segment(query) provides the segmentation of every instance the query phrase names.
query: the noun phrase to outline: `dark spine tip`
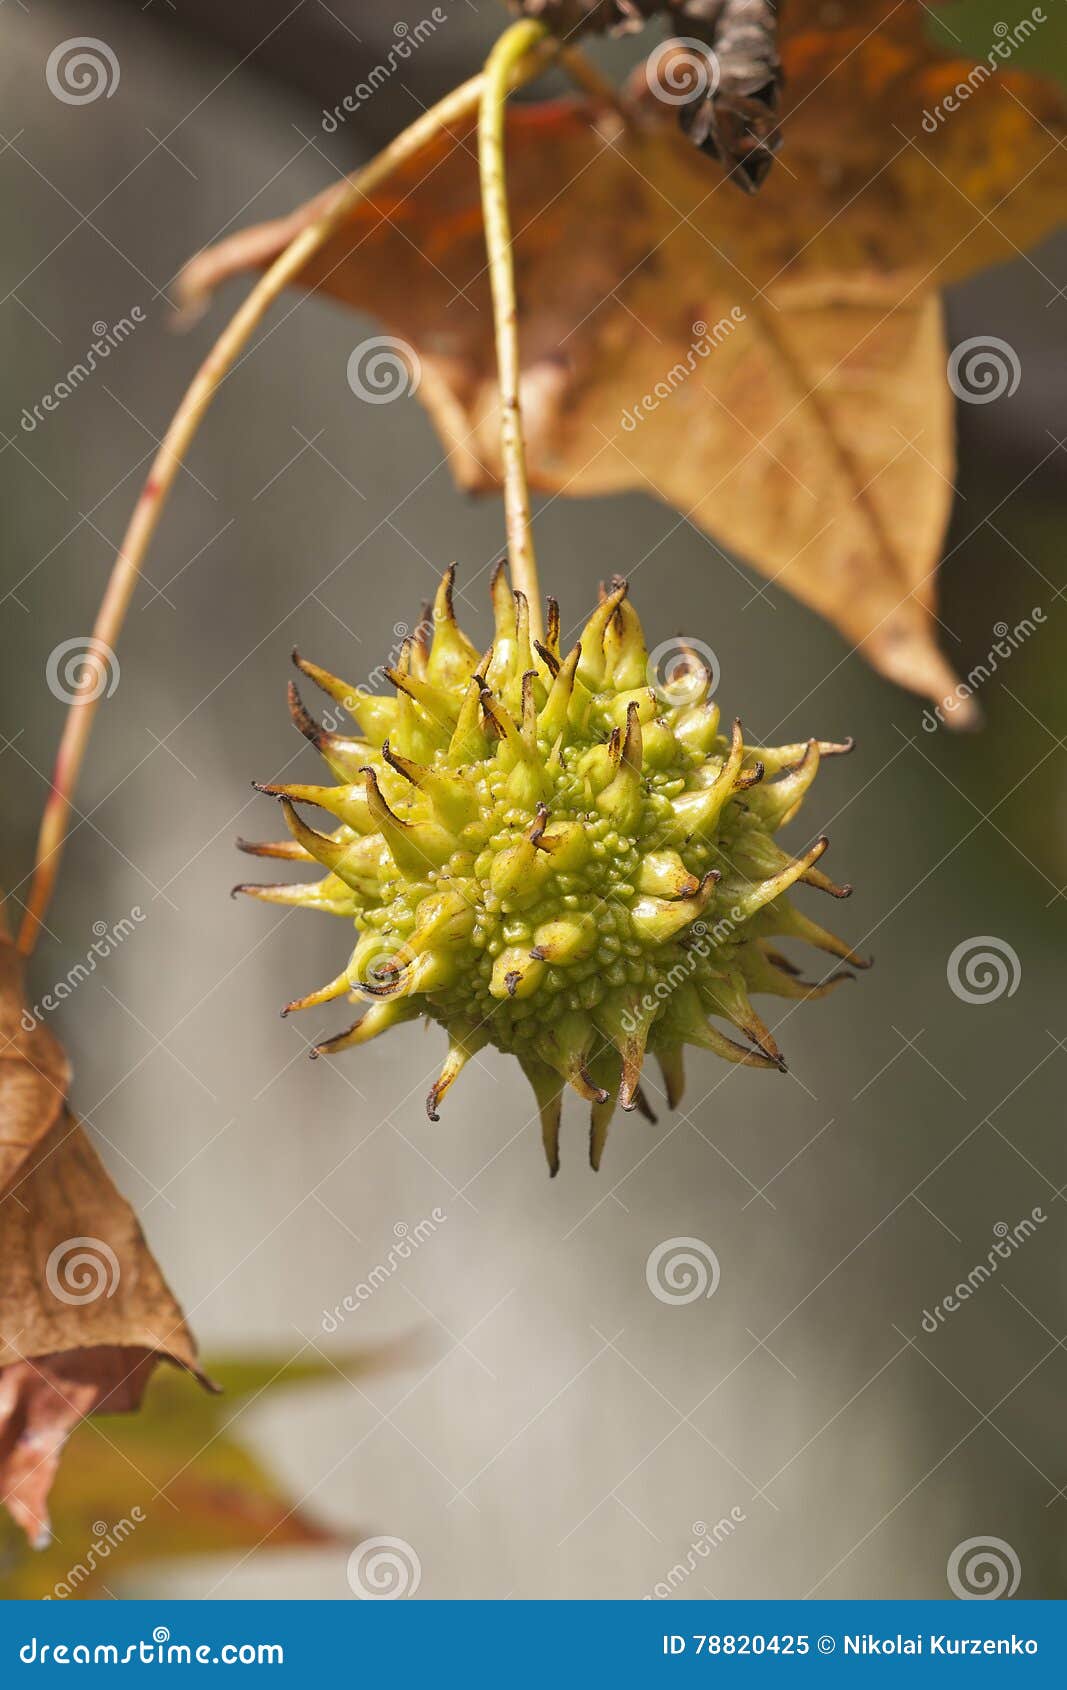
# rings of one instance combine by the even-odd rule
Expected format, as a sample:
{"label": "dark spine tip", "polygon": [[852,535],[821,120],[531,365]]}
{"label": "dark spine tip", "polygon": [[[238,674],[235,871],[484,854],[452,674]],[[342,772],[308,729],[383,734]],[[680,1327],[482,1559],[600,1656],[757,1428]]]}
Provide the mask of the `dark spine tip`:
{"label": "dark spine tip", "polygon": [[382,756],[391,768],[407,780],[412,780],[402,760],[391,749],[389,741],[387,738],[383,743],[381,748]]}
{"label": "dark spine tip", "polygon": [[802,971],[793,961],[778,950],[768,950],[765,954],[772,965],[780,969],[788,975],[799,979]]}
{"label": "dark spine tip", "polygon": [[509,997],[514,998],[516,993],[517,987],[522,977],[520,972],[512,970],[505,975],[505,985]]}
{"label": "dark spine tip", "polygon": [[536,817],[527,834],[528,841],[537,848],[546,849],[541,843],[549,818],[549,811],[543,801],[539,801],[536,808]]}
{"label": "dark spine tip", "polygon": [[308,1059],[316,1062],[323,1053],[324,1047],[316,1046],[312,1046],[308,1053]]}
{"label": "dark spine tip", "polygon": [[560,668],[559,660],[539,641],[534,640],[533,644],[535,650],[542,659],[549,671],[553,680],[558,675]]}
{"label": "dark spine tip", "polygon": [[642,1089],[639,1087],[635,1095],[636,1106],[645,1120],[652,1126],[658,1126],[658,1118],[652,1109]]}
{"label": "dark spine tip", "polygon": [[482,687],[480,691],[480,699],[485,721],[498,740],[503,741],[507,738],[506,731],[498,719],[495,708],[495,702],[492,691],[487,687]]}
{"label": "dark spine tip", "polygon": [[547,954],[542,946],[535,946],[528,954],[530,959],[541,962],[545,960]]}
{"label": "dark spine tip", "polygon": [[288,700],[291,717],[301,733],[316,747],[320,746],[325,736],[325,730],[314,719],[304,704],[296,684],[290,680],[288,684]]}

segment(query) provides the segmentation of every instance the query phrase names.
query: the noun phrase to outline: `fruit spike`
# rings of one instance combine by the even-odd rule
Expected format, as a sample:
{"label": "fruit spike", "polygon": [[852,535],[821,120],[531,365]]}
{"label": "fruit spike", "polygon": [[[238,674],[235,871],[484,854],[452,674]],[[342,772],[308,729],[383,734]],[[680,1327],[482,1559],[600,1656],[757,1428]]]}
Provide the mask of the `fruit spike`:
{"label": "fruit spike", "polygon": [[[376,698],[295,654],[296,666],[354,719],[352,737],[318,724],[291,685],[290,702],[295,724],[322,754],[337,784],[264,785],[280,803],[293,840],[243,848],[255,855],[324,867],[321,881],[235,888],[269,902],[353,918],[359,939],[344,970],[330,984],[291,1003],[286,1012],[347,996],[368,1006],[355,1026],[314,1046],[312,1056],[340,1052],[421,1014],[443,1025],[448,1053],[426,1101],[432,1120],[460,1071],[487,1043],[516,1056],[533,1089],[550,1173],[558,1171],[563,1092],[569,1087],[591,1107],[589,1161],[599,1168],[615,1107],[654,1117],[641,1080],[677,1108],[684,1089],[683,1047],[688,1043],[741,1066],[786,1069],[775,1033],[750,1002],[754,993],[794,1000],[823,996],[851,974],[847,969],[808,982],[775,946],[776,939],[804,941],[858,968],[869,964],[793,906],[787,895],[808,885],[839,898],[847,893],[815,866],[828,846],[824,837],[793,858],[771,836],[796,815],[824,758],[850,751],[853,743],[810,740],[774,748],[746,746],[740,721],[721,734],[718,707],[696,686],[675,706],[661,698],[626,583],[614,577],[573,647],[561,651],[559,609],[550,600],[544,642],[531,640],[528,601],[510,590],[502,565],[492,575],[493,645],[482,657],[456,624],[452,567],[417,633],[385,670],[395,696]],[[294,806],[313,805],[335,825],[320,833]],[[650,1080],[649,1053],[657,1059],[663,1086]]]}

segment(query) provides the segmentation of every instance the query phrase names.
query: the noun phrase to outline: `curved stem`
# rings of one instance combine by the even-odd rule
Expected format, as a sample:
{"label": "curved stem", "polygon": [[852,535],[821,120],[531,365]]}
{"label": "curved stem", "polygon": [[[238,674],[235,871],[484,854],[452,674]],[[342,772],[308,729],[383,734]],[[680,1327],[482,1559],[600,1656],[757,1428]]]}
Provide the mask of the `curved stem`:
{"label": "curved stem", "polygon": [[[436,133],[476,108],[489,81],[485,75],[471,78],[423,114],[366,166],[338,186],[336,196],[321,218],[298,235],[253,288],[204,361],[177,410],[154,459],[120,548],[93,628],[92,649],[105,659],[119,636],[148,547],[181,462],[213,398],[265,312],[336,229],[356,202],[374,189]],[[24,955],[32,954],[55,886],[78,776],[83,762],[100,693],[97,664],[85,662],[79,689],[69,707],[38,839],[34,873],[17,945]],[[520,51],[509,50],[506,65],[497,66],[494,100],[501,108],[509,88],[534,78],[556,51],[555,43],[544,41],[544,29],[528,30]],[[531,596],[531,618],[537,601]]]}
{"label": "curved stem", "polygon": [[505,151],[505,108],[514,66],[547,37],[547,26],[534,20],[523,20],[511,26],[498,40],[486,63],[479,116],[479,165],[499,377],[505,508],[510,572],[513,587],[525,594],[529,607],[531,631],[536,639],[543,638],[539,583],[533,543],[519,388],[520,376],[517,311],[510,221],[507,201]]}

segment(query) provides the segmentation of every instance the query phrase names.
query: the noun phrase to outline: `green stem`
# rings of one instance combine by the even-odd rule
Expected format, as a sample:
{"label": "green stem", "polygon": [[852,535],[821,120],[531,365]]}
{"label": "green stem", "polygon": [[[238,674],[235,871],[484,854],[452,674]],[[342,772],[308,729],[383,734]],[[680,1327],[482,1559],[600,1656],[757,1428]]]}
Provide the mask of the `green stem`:
{"label": "green stem", "polygon": [[519,387],[520,365],[512,240],[507,200],[505,152],[505,106],[515,67],[549,35],[546,24],[524,19],[503,32],[486,61],[479,115],[479,158],[483,211],[494,319],[501,412],[501,448],[503,463],[506,526],[512,586],[526,595],[533,637],[543,638],[539,583],[533,543]]}

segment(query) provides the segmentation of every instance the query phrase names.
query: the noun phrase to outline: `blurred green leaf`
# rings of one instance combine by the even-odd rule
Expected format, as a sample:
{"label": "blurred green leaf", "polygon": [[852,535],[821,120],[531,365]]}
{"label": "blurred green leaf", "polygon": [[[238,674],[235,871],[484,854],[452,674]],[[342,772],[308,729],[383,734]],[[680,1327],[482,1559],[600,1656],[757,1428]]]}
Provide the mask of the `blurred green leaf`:
{"label": "blurred green leaf", "polygon": [[[1061,0],[1044,0],[1039,6],[1004,7],[1004,0],[950,0],[927,11],[929,34],[939,47],[955,56],[985,59],[1001,38],[996,27],[1014,29],[1022,18],[1035,21],[1034,33],[1016,48],[1004,63],[1018,69],[1027,69],[1053,76],[1067,84],[1067,9]],[[1034,12],[1042,13],[1046,21],[1038,23]]]}
{"label": "blurred green leaf", "polygon": [[8,1519],[0,1529],[0,1594],[3,1598],[104,1597],[114,1593],[116,1582],[149,1563],[180,1558],[329,1543],[335,1536],[296,1507],[272,1474],[241,1442],[241,1414],[258,1396],[381,1371],[382,1355],[366,1351],[324,1360],[282,1362],[277,1356],[248,1356],[207,1362],[204,1369],[223,1389],[219,1396],[189,1391],[188,1380],[169,1367],[160,1367],[138,1415],[84,1421],[71,1437],[53,1494],[54,1540],[46,1550],[34,1552]]}

